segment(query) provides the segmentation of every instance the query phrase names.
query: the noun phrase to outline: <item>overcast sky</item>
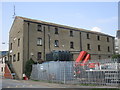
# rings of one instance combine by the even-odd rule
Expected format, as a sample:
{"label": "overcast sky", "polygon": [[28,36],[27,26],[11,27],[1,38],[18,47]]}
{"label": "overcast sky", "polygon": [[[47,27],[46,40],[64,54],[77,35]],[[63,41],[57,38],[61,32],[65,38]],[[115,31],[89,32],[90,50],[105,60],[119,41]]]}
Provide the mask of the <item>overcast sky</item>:
{"label": "overcast sky", "polygon": [[0,50],[8,50],[9,32],[10,29],[14,19],[12,18],[13,12],[14,14],[13,5],[15,5],[15,12],[17,16],[21,16],[34,19],[51,22],[64,25],[67,25],[79,28],[101,32],[114,36],[115,36],[116,32],[116,31],[118,28],[118,2],[15,2],[17,3],[9,2],[6,2],[2,3],[2,42],[6,42],[5,43],[2,48],[0,46]]}

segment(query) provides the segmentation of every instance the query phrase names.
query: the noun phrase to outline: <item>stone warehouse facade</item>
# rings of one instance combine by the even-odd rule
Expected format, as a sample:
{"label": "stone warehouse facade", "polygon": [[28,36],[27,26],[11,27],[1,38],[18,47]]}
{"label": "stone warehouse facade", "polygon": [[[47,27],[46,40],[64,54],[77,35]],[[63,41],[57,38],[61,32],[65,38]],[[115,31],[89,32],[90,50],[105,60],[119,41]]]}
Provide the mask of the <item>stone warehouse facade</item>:
{"label": "stone warehouse facade", "polygon": [[90,31],[88,30],[77,28],[72,27],[58,24],[41,21],[18,16],[17,15],[13,23],[13,24],[9,33],[9,54],[10,52],[9,58],[13,67],[16,71],[17,75],[21,79],[22,79],[22,75],[24,72],[25,62],[31,58],[34,60],[46,60],[46,54],[52,52],[50,51],[57,50],[64,51],[66,50],[71,52],[72,53],[73,53],[74,60],[76,59],[79,54],[80,51],[86,51],[91,54],[91,59],[95,60],[96,59],[106,59],[111,57],[114,53],[114,37],[111,36],[103,33]]}

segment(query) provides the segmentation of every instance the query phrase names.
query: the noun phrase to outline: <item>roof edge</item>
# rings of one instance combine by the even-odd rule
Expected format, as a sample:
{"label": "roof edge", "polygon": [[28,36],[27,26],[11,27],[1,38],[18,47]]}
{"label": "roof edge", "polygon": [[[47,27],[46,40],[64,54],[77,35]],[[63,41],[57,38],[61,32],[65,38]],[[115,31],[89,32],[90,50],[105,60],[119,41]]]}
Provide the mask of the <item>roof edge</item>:
{"label": "roof edge", "polygon": [[106,36],[115,37],[101,32],[93,31],[81,28],[71,27],[72,26],[58,24],[49,22],[38,20],[29,18],[18,16],[16,16],[15,19],[20,18],[27,21],[31,21],[35,22],[40,23],[48,24],[60,27],[64,27],[72,29],[80,30],[81,31],[93,33],[97,34],[106,35]]}

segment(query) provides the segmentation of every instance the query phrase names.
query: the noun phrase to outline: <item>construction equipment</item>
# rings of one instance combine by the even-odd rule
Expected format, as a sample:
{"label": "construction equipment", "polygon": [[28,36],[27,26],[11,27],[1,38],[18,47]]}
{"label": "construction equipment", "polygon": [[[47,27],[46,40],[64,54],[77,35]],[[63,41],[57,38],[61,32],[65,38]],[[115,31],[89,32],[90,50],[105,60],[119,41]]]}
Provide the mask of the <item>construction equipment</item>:
{"label": "construction equipment", "polygon": [[53,50],[55,51],[51,51],[51,52],[46,54],[46,61],[73,61],[73,54],[69,52],[71,51],[65,51]]}
{"label": "construction equipment", "polygon": [[96,64],[98,67],[99,65],[99,63],[87,63],[89,59],[90,61],[90,54],[89,54],[85,51],[81,51],[77,59],[76,59],[74,67],[75,67],[75,71],[74,72],[76,77],[76,74],[80,74],[81,70],[80,72],[79,66],[80,68],[81,66],[84,67],[86,66],[90,69],[95,69]]}
{"label": "construction equipment", "polygon": [[81,51],[78,57],[75,62],[75,66],[80,66],[78,65],[82,66],[85,66],[88,60],[90,60],[90,54],[89,54],[85,51]]}
{"label": "construction equipment", "polygon": [[[83,66],[87,65],[88,59],[89,61],[91,57],[90,54],[89,54],[85,51],[81,51],[78,57],[75,62],[76,67],[77,65],[82,66]],[[95,65],[98,65],[99,67],[99,63],[89,63],[88,67],[89,65],[89,68],[95,68]]]}

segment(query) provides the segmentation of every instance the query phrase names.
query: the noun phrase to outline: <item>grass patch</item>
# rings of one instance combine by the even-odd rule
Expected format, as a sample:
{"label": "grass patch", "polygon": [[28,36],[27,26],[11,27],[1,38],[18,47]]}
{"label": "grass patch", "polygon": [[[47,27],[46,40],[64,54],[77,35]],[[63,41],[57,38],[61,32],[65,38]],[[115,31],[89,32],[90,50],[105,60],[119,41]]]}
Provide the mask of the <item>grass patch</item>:
{"label": "grass patch", "polygon": [[31,80],[34,81],[40,81],[38,80]]}
{"label": "grass patch", "polygon": [[32,81],[43,82],[50,83],[54,83],[57,84],[55,83],[60,84],[65,84],[62,82],[60,82],[48,80],[38,80],[31,79]]}
{"label": "grass patch", "polygon": [[96,86],[98,85],[92,84],[80,84],[80,86]]}

